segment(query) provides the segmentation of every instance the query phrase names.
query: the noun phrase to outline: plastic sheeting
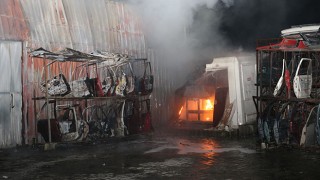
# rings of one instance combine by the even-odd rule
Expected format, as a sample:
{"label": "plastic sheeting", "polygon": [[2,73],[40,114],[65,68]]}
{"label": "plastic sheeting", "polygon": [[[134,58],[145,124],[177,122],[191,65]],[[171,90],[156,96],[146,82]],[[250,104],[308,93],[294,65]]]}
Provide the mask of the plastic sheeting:
{"label": "plastic sheeting", "polygon": [[6,42],[0,41],[0,70],[4,75],[0,75],[0,80],[1,84],[0,89],[0,143],[0,148],[5,147],[12,147],[21,144],[22,137],[21,133],[22,127],[22,101],[21,70],[21,64],[22,46],[22,42]]}

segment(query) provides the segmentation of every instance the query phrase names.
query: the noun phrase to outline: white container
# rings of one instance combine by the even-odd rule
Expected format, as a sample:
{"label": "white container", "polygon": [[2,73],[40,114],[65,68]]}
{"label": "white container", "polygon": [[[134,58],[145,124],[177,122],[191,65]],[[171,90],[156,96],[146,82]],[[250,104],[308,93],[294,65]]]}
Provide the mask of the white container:
{"label": "white container", "polygon": [[228,57],[214,58],[212,63],[206,65],[206,72],[213,72],[226,69],[228,73],[228,77],[229,95],[227,98],[230,104],[234,101],[234,107],[235,111],[230,117],[229,126],[233,129],[237,129],[239,125],[250,124],[256,121],[256,109],[253,100],[253,96],[256,96],[256,85],[255,87],[256,79],[256,59],[255,54],[249,54],[249,55],[233,57]]}

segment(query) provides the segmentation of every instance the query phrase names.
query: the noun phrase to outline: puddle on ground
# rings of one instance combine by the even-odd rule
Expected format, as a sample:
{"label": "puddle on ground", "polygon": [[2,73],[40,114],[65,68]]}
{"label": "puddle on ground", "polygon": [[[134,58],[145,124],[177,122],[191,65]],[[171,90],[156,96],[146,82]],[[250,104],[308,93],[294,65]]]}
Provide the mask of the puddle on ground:
{"label": "puddle on ground", "polygon": [[220,153],[232,151],[238,151],[242,153],[253,154],[251,153],[256,153],[256,150],[251,149],[243,147],[221,147],[217,141],[213,140],[209,140],[207,139],[203,140],[199,143],[197,143],[191,142],[185,139],[169,139],[165,145],[162,141],[162,144],[158,147],[154,148],[143,153],[147,154],[150,153],[155,153],[170,149],[177,150],[178,152],[177,151],[178,154],[199,153]]}
{"label": "puddle on ground", "polygon": [[14,152],[7,154],[0,153],[0,178],[13,179],[83,179],[95,180],[98,179],[123,179],[127,180],[136,179],[256,179],[317,179],[320,175],[318,168],[320,165],[320,157],[318,152],[310,152],[292,149],[287,149],[259,152],[253,149],[255,141],[220,140],[216,140],[208,138],[172,137],[165,138],[141,139],[113,144],[87,146],[76,149],[69,150],[69,149],[46,152],[37,152],[24,155],[23,151]]}

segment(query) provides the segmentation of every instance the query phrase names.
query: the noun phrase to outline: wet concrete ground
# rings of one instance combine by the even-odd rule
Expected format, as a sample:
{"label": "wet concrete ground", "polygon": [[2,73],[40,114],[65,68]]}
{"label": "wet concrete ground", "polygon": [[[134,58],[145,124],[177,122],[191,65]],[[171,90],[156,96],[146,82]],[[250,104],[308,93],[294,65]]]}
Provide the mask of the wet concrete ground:
{"label": "wet concrete ground", "polygon": [[250,139],[228,139],[226,140],[202,137],[174,136],[155,135],[141,137],[128,141],[115,143],[61,147],[52,151],[44,151],[37,149],[32,149],[0,150],[0,179],[117,179],[235,179],[319,179],[320,175],[320,153],[315,151],[310,151],[287,148],[283,148],[264,151],[256,150],[256,143],[254,138]]}

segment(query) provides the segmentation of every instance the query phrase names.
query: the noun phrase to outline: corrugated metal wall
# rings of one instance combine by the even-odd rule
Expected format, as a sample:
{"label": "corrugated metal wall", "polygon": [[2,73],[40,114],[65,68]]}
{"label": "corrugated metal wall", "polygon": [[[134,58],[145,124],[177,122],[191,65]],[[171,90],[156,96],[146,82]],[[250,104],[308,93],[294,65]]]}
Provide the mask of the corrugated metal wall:
{"label": "corrugated metal wall", "polygon": [[[168,74],[167,70],[160,61],[166,61],[166,58],[162,56],[160,52],[148,49],[146,44],[144,35],[139,18],[128,5],[118,2],[107,0],[4,0],[0,0],[0,39],[7,40],[16,40],[23,41],[22,84],[23,92],[22,113],[22,124],[24,131],[20,133],[21,126],[12,127],[11,131],[20,136],[22,133],[26,144],[31,143],[31,138],[36,137],[35,130],[35,110],[39,109],[41,102],[34,103],[32,97],[39,95],[38,83],[40,79],[43,62],[39,59],[33,59],[28,56],[27,50],[42,47],[52,51],[56,51],[68,47],[85,52],[90,52],[94,50],[100,50],[112,52],[125,53],[138,58],[148,58],[152,64],[154,76],[154,91],[151,97],[152,103],[152,114],[154,123],[158,124],[165,121],[169,116],[168,112],[172,109],[171,105],[173,90],[173,77]],[[64,63],[63,71],[70,79],[72,70],[76,65],[71,63]]]}
{"label": "corrugated metal wall", "polygon": [[[50,1],[36,0],[20,0],[22,9],[27,19],[27,23],[30,30],[30,39],[27,44],[28,48],[34,48],[43,47],[49,50],[54,51],[69,47],[81,51],[89,53],[95,50],[100,50],[119,53],[125,53],[137,58],[147,58],[147,53],[144,35],[141,28],[139,19],[130,9],[127,5],[117,2],[102,0],[95,0],[91,1],[83,0],[54,0]],[[35,122],[35,113],[34,109],[38,110],[43,102],[37,102],[35,106],[32,97],[40,95],[37,89],[40,78],[43,65],[42,60],[28,58],[28,62],[24,62],[24,69],[23,73],[24,81],[24,109],[23,116],[27,119],[26,128],[26,143],[31,143],[31,138],[36,137]],[[72,70],[76,67],[74,63],[64,63],[63,69],[64,74],[70,79]],[[59,68],[55,67],[55,71]]]}
{"label": "corrugated metal wall", "polygon": [[24,14],[27,18],[27,22],[30,29],[30,44],[28,46],[32,48],[43,47],[46,49],[54,51],[58,49],[62,49],[68,47],[81,51],[88,52],[95,50],[101,50],[128,54],[138,58],[146,57],[146,48],[144,36],[140,26],[140,22],[137,16],[133,14],[130,8],[125,4],[117,2],[102,0],[52,0],[48,1],[40,0],[20,0]]}
{"label": "corrugated metal wall", "polygon": [[28,35],[28,30],[24,16],[20,5],[19,0],[0,0],[0,39],[19,40],[23,40],[27,39]]}
{"label": "corrugated metal wall", "polygon": [[[159,127],[168,128],[170,125],[170,119],[172,115],[171,113],[175,108],[173,107],[174,103],[174,91],[177,85],[173,83],[176,82],[175,76],[171,76],[169,72],[166,64],[170,64],[170,59],[165,54],[158,50],[149,50],[148,54],[148,58],[151,62],[152,66],[152,70],[154,75],[154,87],[151,98],[152,112],[152,119],[155,126],[161,128]],[[180,72],[175,72],[178,73]]]}

